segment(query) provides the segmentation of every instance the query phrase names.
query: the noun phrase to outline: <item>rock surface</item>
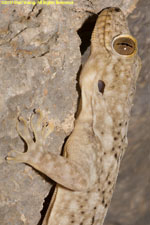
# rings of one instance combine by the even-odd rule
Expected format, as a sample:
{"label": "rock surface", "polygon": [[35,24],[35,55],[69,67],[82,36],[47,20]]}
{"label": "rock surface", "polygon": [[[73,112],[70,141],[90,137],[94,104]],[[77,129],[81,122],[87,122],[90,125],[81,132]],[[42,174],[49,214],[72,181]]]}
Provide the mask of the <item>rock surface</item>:
{"label": "rock surface", "polygon": [[[9,151],[13,149],[17,149],[22,152],[25,146],[18,136],[15,128],[16,124],[17,115],[21,115],[28,118],[35,108],[39,108],[43,110],[55,125],[55,130],[49,138],[46,147],[52,152],[60,153],[65,137],[69,135],[73,127],[74,115],[76,109],[78,94],[76,87],[76,81],[81,62],[86,57],[86,53],[81,57],[80,47],[81,41],[86,43],[86,35],[84,35],[83,23],[94,13],[98,13],[102,9],[109,6],[119,6],[128,15],[135,7],[137,1],[127,0],[98,0],[92,1],[85,0],[81,1],[75,1],[74,5],[24,5],[4,5],[0,4],[0,125],[0,224],[5,225],[30,225],[41,224],[41,214],[40,212],[43,208],[44,198],[48,195],[52,181],[26,165],[22,164],[17,164],[13,165],[6,163],[5,158]],[[143,68],[138,83],[137,92],[130,125],[129,135],[129,147],[122,163],[121,170],[117,184],[115,194],[106,220],[104,225],[146,225],[150,224],[150,217],[148,212],[150,179],[149,172],[150,163],[149,145],[150,121],[148,117],[150,110],[150,103],[149,98],[150,92],[148,70],[148,54],[150,42],[148,36],[149,32],[148,23],[150,5],[147,0],[144,1],[140,0],[136,8],[129,18],[129,24],[133,34],[137,37],[139,44],[140,54],[143,60]]]}

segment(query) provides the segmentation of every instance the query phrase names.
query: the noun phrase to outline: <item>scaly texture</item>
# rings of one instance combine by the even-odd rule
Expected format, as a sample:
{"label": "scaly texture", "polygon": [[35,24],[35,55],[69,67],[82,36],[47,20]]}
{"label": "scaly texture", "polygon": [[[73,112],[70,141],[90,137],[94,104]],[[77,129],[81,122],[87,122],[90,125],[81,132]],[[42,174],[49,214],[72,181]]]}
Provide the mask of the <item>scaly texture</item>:
{"label": "scaly texture", "polygon": [[16,152],[16,156],[8,156],[7,160],[27,163],[45,174],[58,183],[53,198],[46,215],[43,225],[102,225],[108,208],[110,203],[114,187],[118,173],[121,159],[127,146],[127,130],[133,96],[140,67],[140,60],[137,54],[137,46],[136,41],[130,34],[125,17],[119,8],[107,8],[101,12],[98,18],[92,35],[91,44],[91,54],[82,71],[80,76],[81,96],[81,102],[79,111],[79,115],[75,122],[75,128],[66,143],[64,149],[64,157],[60,156],[44,151],[44,145],[46,138],[53,129],[51,124],[45,123],[43,114],[38,109],[32,116],[30,122],[30,126],[35,138],[31,137],[26,120],[20,117],[17,126],[18,133],[27,143],[29,150],[25,153]]}

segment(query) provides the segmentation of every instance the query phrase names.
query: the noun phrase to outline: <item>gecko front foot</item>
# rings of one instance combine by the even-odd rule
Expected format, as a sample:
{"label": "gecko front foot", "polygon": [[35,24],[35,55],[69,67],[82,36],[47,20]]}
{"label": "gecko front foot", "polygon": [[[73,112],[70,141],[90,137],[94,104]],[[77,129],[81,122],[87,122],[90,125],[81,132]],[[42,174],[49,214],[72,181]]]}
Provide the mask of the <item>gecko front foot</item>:
{"label": "gecko front foot", "polygon": [[30,163],[30,159],[31,159],[37,154],[39,154],[36,152],[43,152],[44,150],[43,146],[44,146],[46,139],[51,132],[53,131],[54,127],[53,123],[48,122],[44,119],[43,114],[39,109],[37,111],[36,109],[30,119],[30,127],[27,122],[23,117],[19,117],[17,123],[17,131],[21,138],[26,142],[27,146],[27,151],[24,153],[13,150],[14,151],[9,152],[7,157],[6,160],[10,162],[22,162],[31,164]]}

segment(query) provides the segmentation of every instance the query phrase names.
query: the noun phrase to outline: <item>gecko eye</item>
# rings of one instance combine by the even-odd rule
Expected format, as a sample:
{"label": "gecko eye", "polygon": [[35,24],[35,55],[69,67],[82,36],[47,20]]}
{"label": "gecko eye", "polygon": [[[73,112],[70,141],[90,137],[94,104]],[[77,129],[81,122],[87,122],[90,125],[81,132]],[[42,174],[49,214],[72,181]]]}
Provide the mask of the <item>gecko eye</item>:
{"label": "gecko eye", "polygon": [[100,93],[101,91],[102,95],[104,93],[105,83],[101,80],[98,81],[98,87]]}
{"label": "gecko eye", "polygon": [[118,54],[123,55],[131,55],[136,52],[137,48],[137,44],[135,39],[131,36],[127,35],[120,35],[115,38],[114,39],[112,44],[113,48]]}

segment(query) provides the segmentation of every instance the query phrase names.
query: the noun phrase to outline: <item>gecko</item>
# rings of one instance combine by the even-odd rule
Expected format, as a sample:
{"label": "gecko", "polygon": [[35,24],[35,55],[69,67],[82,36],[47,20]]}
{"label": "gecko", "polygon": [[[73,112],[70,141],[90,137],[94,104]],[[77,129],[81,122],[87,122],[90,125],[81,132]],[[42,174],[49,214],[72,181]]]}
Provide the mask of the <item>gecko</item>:
{"label": "gecko", "polygon": [[[102,10],[97,19],[91,38],[91,53],[81,72],[79,82],[81,90],[81,95],[79,111],[74,124],[74,128],[71,134],[65,143],[63,155],[59,155],[46,151],[44,147],[48,136],[54,129],[51,123],[44,123],[44,113],[39,109],[35,110],[30,119],[30,125],[28,125],[27,120],[20,116],[17,123],[17,129],[18,133],[25,141],[28,147],[27,151],[23,153],[18,151],[14,151],[15,155],[8,154],[7,160],[11,162],[25,163],[40,171],[52,179],[57,183],[54,193],[42,225],[102,225],[109,207],[119,170],[121,160],[128,145],[127,136],[128,125],[136,87],[136,83],[141,67],[141,61],[138,55],[137,41],[130,33],[125,16],[119,7],[110,7]],[[30,133],[33,132],[34,138]]]}

